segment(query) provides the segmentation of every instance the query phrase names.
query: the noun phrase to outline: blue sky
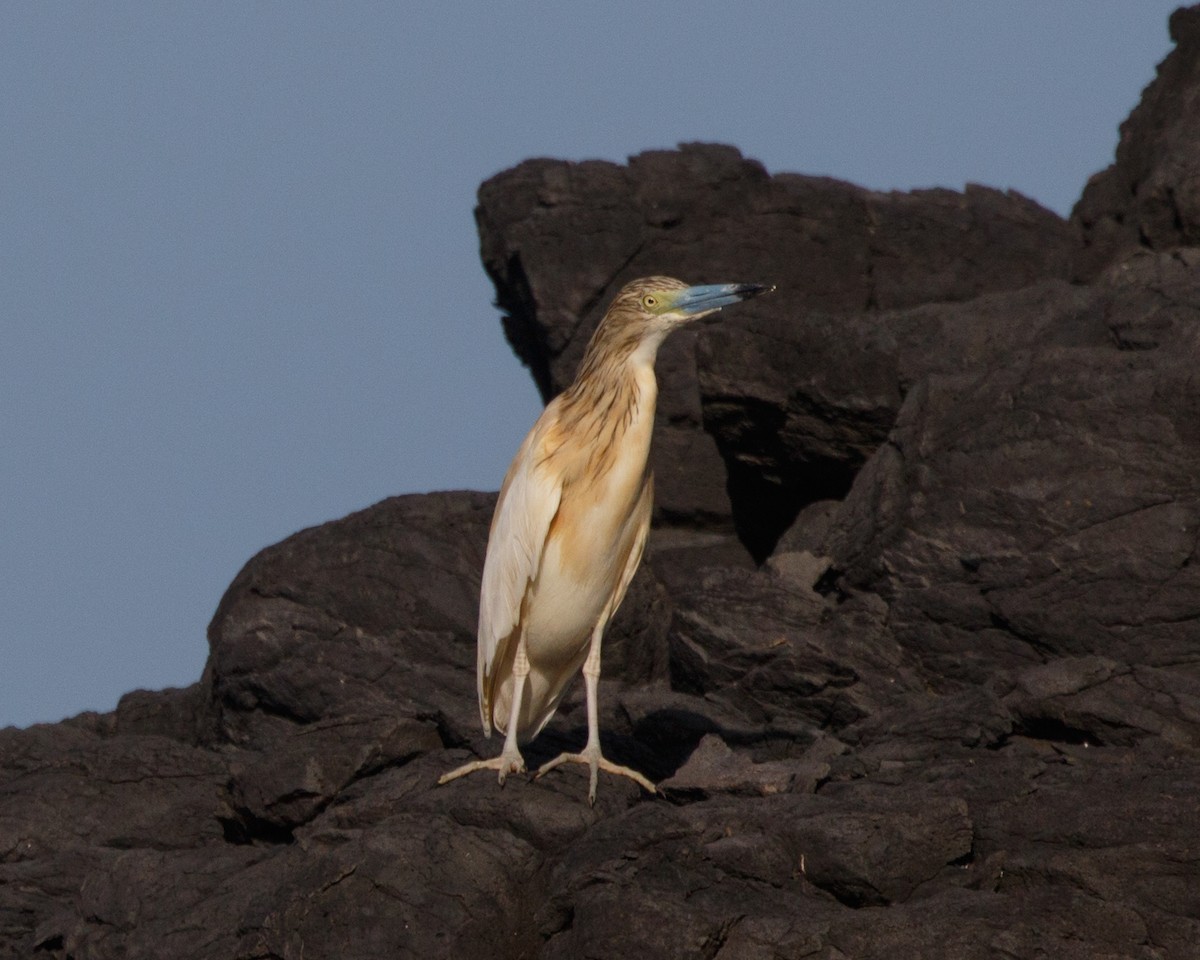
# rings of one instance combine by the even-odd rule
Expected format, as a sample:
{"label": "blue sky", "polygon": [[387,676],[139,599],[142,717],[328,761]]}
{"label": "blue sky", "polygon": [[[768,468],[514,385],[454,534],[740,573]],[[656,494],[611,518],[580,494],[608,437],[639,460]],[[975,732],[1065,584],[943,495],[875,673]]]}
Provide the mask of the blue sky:
{"label": "blue sky", "polygon": [[225,587],[250,555],[280,538],[398,493],[455,488],[493,489],[541,405],[529,377],[507,348],[480,261],[471,210],[480,181],[530,156],[622,160],[630,154],[692,140],[730,142],[772,170],[836,176],[881,190],[982,183],[1017,190],[1066,215],[1089,175],[1110,163],[1122,121],[1170,47],[1165,20],[1175,4],[1148,0],[1012,0],[998,5],[926,0],[891,5],[807,0],[575,4],[540,2],[155,3],[8,5],[0,32],[0,404],[0,726],[57,720],[85,709],[110,709],[127,689],[185,685],[199,678],[207,652],[204,629]]}

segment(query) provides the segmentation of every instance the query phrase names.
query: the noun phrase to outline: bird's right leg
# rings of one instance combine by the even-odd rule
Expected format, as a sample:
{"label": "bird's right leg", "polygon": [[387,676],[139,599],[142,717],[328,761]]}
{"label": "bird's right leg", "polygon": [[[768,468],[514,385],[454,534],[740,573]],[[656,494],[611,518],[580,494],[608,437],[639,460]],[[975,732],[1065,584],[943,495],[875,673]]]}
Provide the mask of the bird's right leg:
{"label": "bird's right leg", "polygon": [[588,803],[594,807],[597,788],[598,774],[601,770],[633,780],[649,793],[656,794],[658,789],[645,776],[631,768],[613,763],[603,756],[600,743],[598,709],[598,684],[600,675],[601,642],[607,619],[604,615],[594,629],[589,653],[583,665],[588,721],[588,738],[584,749],[579,753],[564,753],[542,765],[535,774],[535,779],[566,762],[580,763],[590,768]]}
{"label": "bird's right leg", "polygon": [[472,761],[441,776],[438,781],[439,785],[481,769],[498,769],[498,782],[502,787],[509,773],[523,773],[527,768],[518,747],[517,731],[523,697],[530,668],[523,631],[519,638],[512,669],[513,693],[504,746],[500,755],[489,760]]}

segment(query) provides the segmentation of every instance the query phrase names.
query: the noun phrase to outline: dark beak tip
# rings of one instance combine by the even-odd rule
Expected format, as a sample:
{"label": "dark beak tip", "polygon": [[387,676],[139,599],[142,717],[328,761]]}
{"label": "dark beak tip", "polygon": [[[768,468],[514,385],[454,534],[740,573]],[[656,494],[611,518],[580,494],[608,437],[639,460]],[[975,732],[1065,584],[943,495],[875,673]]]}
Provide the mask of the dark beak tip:
{"label": "dark beak tip", "polygon": [[770,293],[776,289],[776,285],[748,284],[741,284],[736,288],[736,293],[744,299],[748,299]]}

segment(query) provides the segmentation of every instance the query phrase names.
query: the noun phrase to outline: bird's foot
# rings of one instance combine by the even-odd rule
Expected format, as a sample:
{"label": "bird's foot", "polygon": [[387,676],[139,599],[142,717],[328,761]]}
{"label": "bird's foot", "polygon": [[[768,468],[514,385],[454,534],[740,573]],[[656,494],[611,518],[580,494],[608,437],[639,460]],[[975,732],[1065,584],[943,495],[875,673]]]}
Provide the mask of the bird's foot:
{"label": "bird's foot", "polygon": [[511,752],[506,751],[491,759],[471,761],[439,777],[438,784],[442,785],[452,780],[482,769],[489,769],[498,770],[498,783],[503,786],[508,775],[525,772],[526,766],[523,758],[519,752],[515,750]]}
{"label": "bird's foot", "polygon": [[649,793],[654,794],[658,792],[654,784],[639,772],[628,767],[612,763],[603,756],[598,746],[592,747],[588,746],[580,753],[563,753],[541,766],[534,775],[536,780],[551,770],[565,763],[580,763],[588,766],[590,771],[589,804],[594,806],[598,780],[598,772],[602,770],[608,773],[629,778],[637,783]]}

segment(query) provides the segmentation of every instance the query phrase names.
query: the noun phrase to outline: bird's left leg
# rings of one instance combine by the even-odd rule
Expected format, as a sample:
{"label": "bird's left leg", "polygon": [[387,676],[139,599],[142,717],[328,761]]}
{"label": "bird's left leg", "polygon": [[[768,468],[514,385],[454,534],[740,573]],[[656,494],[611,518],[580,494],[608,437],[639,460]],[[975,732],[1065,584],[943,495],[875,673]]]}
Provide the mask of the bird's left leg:
{"label": "bird's left leg", "polygon": [[463,765],[441,776],[438,781],[440,785],[462,776],[481,769],[497,769],[499,785],[503,786],[509,773],[523,773],[527,768],[518,746],[517,731],[523,697],[530,669],[523,630],[519,638],[512,669],[513,691],[510,712],[504,746],[499,756],[488,760],[476,760]]}
{"label": "bird's left leg", "polygon": [[653,783],[640,773],[628,767],[612,763],[602,755],[599,734],[598,707],[598,684],[600,673],[601,640],[606,621],[603,617],[592,633],[590,649],[582,670],[585,682],[588,724],[588,740],[581,753],[563,753],[548,762],[538,769],[535,779],[565,762],[575,762],[587,765],[590,770],[589,803],[594,806],[597,787],[599,770],[631,779],[652,794],[658,792]]}

